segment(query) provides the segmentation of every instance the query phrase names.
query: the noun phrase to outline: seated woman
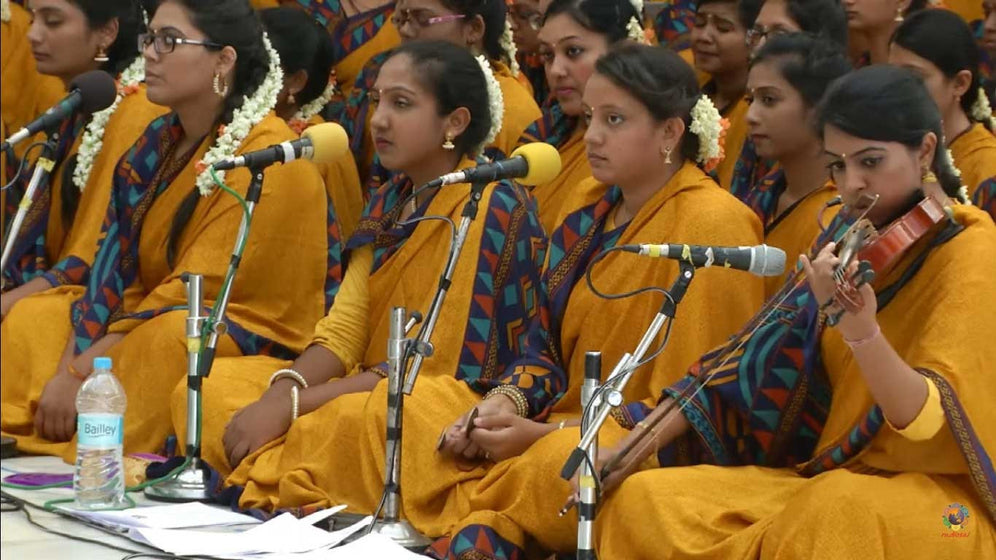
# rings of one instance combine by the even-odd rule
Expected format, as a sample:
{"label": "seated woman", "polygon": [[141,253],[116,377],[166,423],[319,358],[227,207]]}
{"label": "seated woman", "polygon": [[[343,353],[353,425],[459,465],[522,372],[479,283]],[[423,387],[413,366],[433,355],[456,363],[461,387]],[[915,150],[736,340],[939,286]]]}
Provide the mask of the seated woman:
{"label": "seated woman", "polygon": [[[996,486],[991,457],[996,441],[992,396],[996,394],[991,333],[996,324],[996,279],[989,264],[996,261],[996,227],[983,211],[951,201],[961,187],[940,143],[942,128],[939,112],[919,79],[903,69],[875,65],[845,76],[828,91],[818,117],[833,176],[845,204],[865,215],[880,232],[911,215],[928,215],[926,233],[904,251],[882,254],[874,280],[856,290],[846,282],[839,286],[833,278],[840,263],[834,242],[821,247],[812,261],[802,258],[806,282],[794,287],[782,304],[758,315],[733,342],[701,358],[686,378],[665,391],[663,401],[647,420],[644,443],[633,448],[602,482],[605,500],[596,519],[596,544],[602,558],[806,558],[888,558],[993,557],[996,553],[996,506],[992,499]],[[656,451],[659,468],[629,475]],[[604,466],[618,454],[611,451],[598,461]],[[845,271],[853,273],[858,262],[852,261]],[[864,194],[878,199],[870,205]]]}
{"label": "seated woman", "polygon": [[[335,53],[331,39],[325,29],[303,12],[289,7],[280,7],[260,11],[260,18],[275,49],[280,57],[285,80],[274,111],[299,135],[310,126],[326,122],[319,113],[336,94],[337,84],[332,73]],[[324,179],[329,198],[330,268],[341,266],[341,245],[352,235],[363,209],[364,201],[355,164],[351,156],[346,156],[334,162],[317,164]],[[330,276],[328,288],[337,290],[341,279],[341,272]]]}
{"label": "seated woman", "polygon": [[[967,187],[967,196],[981,201],[986,193],[996,191],[996,137],[993,133],[996,121],[987,97],[981,87],[978,62],[979,53],[970,29],[957,15],[946,10],[925,10],[907,19],[896,31],[889,54],[889,63],[909,69],[922,78],[941,112],[944,132],[943,139],[950,151],[956,168],[960,170],[962,183]],[[993,212],[991,204],[987,211]]]}
{"label": "seated woman", "polygon": [[[443,174],[475,164],[471,158],[498,128],[489,110],[497,101],[489,96],[483,66],[466,50],[445,42],[418,42],[402,44],[383,66],[374,90],[375,111],[371,123],[375,144],[386,166],[401,173],[374,195],[348,247],[350,254],[346,278],[329,314],[317,324],[311,345],[294,363],[260,359],[230,360],[205,383],[205,410],[216,411],[205,421],[204,458],[223,472],[235,469],[225,482],[239,487],[238,506],[268,510],[348,504],[351,511],[372,513],[383,492],[386,426],[386,355],[391,309],[398,306],[427,313],[450,248],[451,228],[440,220],[409,222],[423,217],[443,216],[457,222],[470,196],[469,185],[453,185],[411,196],[413,188]],[[479,478],[482,467],[465,472],[435,452],[439,434],[455,416],[484,399],[500,408],[532,416],[540,415],[563,387],[564,379],[552,373],[534,376],[508,370],[532,317],[546,304],[538,275],[546,243],[525,192],[504,180],[486,186],[477,218],[473,220],[433,336],[434,354],[425,361],[414,391],[405,404],[402,510],[418,530],[437,535],[456,516],[444,506],[451,488],[467,477]],[[293,408],[294,394],[299,392],[299,407]],[[451,136],[454,150],[443,146]],[[267,388],[267,374],[275,381]]]}
{"label": "seated woman", "polygon": [[[847,17],[843,6],[839,0],[765,0],[761,6],[753,27],[747,32],[747,41],[752,53],[756,53],[765,43],[768,38],[787,33],[805,32],[822,38],[838,45],[842,50],[847,48],[848,36]],[[761,179],[773,171],[778,162],[759,156],[748,134],[736,161],[730,187],[731,194],[743,200],[752,187],[760,183]]]}
{"label": "seated woman", "polygon": [[516,59],[519,70],[519,80],[530,90],[538,106],[542,107],[550,96],[550,90],[547,84],[543,63],[539,55],[540,41],[538,35],[539,30],[542,26],[544,14],[540,0],[508,0],[508,21],[513,33],[513,37],[516,47]]}
{"label": "seated woman", "polygon": [[[748,80],[748,100],[750,107],[746,115],[750,136],[759,156],[778,162],[778,168],[762,179],[748,191],[743,201],[755,211],[765,228],[765,243],[785,250],[788,263],[795,263],[800,255],[807,253],[820,231],[817,219],[829,200],[836,196],[836,190],[830,182],[822,141],[815,129],[816,105],[832,82],[850,71],[851,67],[842,49],[833,43],[805,34],[778,35],[767,42],[754,55]],[[795,268],[790,264],[782,275],[765,278],[765,299],[778,292]]]}
{"label": "seated woman", "polygon": [[[504,0],[399,0],[391,20],[401,33],[402,43],[414,40],[444,40],[467,49],[476,56],[482,56],[490,63],[494,79],[498,81],[504,104],[500,129],[494,139],[486,146],[485,154],[492,158],[502,158],[511,153],[518,144],[518,140],[527,127],[541,115],[529,92],[512,74],[510,66],[514,60],[514,53],[506,49],[506,45],[514,51],[511,33],[506,26],[507,9]],[[385,52],[370,59],[359,78],[347,104],[349,113],[344,125],[350,134],[352,148],[368,196],[391,179],[390,174],[375,158],[372,135],[368,125],[371,117],[369,93],[376,79],[379,67],[390,53]]]}
{"label": "seated woman", "polygon": [[[58,79],[63,86],[60,98],[76,76],[95,69],[105,70],[118,79],[118,95],[111,107],[91,115],[78,114],[60,126],[53,159],[56,163],[46,181],[38,186],[33,203],[18,233],[3,278],[5,292],[0,298],[0,312],[5,317],[16,303],[33,294],[62,286],[78,298],[88,278],[110,194],[114,170],[118,161],[139,137],[151,120],[165,112],[165,108],[153,104],[146,97],[144,89],[144,61],[135,50],[136,40],[144,25],[139,7],[133,0],[39,0],[31,3],[34,20],[28,33],[40,73]],[[5,193],[4,223],[9,224],[17,211],[35,169],[28,166]],[[8,170],[16,174],[18,162],[9,162]],[[48,107],[37,107],[39,113]]]}
{"label": "seated woman", "polygon": [[752,28],[758,12],[758,4],[749,0],[700,0],[697,7],[691,37],[695,68],[710,75],[710,80],[702,87],[728,123],[723,149],[724,158],[715,169],[715,176],[720,186],[730,189],[736,162],[745,142],[747,129],[745,117],[748,106],[745,99],[749,56],[750,52],[747,42],[747,30]]}
{"label": "seated woman", "polygon": [[[187,370],[186,295],[181,276],[187,271],[203,275],[205,306],[211,306],[217,298],[242,217],[242,207],[234,197],[213,187],[207,165],[294,138],[292,131],[271,112],[282,84],[278,57],[267,44],[257,17],[245,0],[167,0],[159,5],[147,34],[141,35],[149,100],[169,107],[172,112],[153,121],[116,167],[99,249],[82,298],[56,290],[20,301],[2,323],[2,370],[19,374],[2,376],[3,432],[18,436],[18,446],[25,451],[74,458],[75,396],[95,356],[110,356],[130,402],[125,417],[124,442],[126,453],[158,450],[170,430],[168,394]],[[228,334],[220,339],[217,350],[220,356],[264,353],[287,355],[303,350],[311,325],[323,314],[323,283],[327,268],[325,191],[314,165],[297,162],[269,168],[227,311]],[[247,169],[220,176],[244,196],[250,179]]]}
{"label": "seated woman", "polygon": [[[569,486],[558,474],[579,439],[580,397],[586,351],[601,351],[605,377],[625,352],[633,351],[663,300],[660,296],[609,300],[597,297],[584,281],[585,271],[600,252],[611,247],[664,240],[710,245],[753,245],[760,242],[760,224],[751,211],[713,182],[698,165],[719,154],[719,138],[707,132],[696,134],[690,130],[718,130],[719,114],[705,107],[693,70],[677,55],[665,48],[624,44],[599,60],[582,96],[588,126],[584,137],[595,176],[571,192],[573,212],[553,235],[545,275],[551,302],[549,336],[538,328],[528,340],[524,356],[513,367],[537,375],[564,371],[570,384],[545,422],[519,418],[484,404],[477,407],[476,430],[465,436],[466,413],[455,421],[447,432],[443,448],[460,457],[499,462],[478,482],[459,495],[464,515],[432,549],[439,558],[519,558],[531,538],[547,551],[568,552],[575,547],[577,518],[556,516]],[[724,340],[762,304],[762,281],[731,270],[703,269],[697,272],[679,307],[666,349],[644,369],[638,370],[625,389],[626,406],[616,409],[600,435],[602,442],[615,442],[637,424],[654,404],[661,388],[671,385],[697,353]],[[669,287],[680,271],[677,261],[648,261],[616,252],[596,265],[592,272],[592,284],[603,292],[616,294],[651,286]]]}
{"label": "seated woman", "polygon": [[567,200],[571,199],[579,184],[592,176],[591,168],[585,154],[584,134],[586,129],[581,98],[585,85],[594,70],[595,63],[613,45],[630,37],[631,22],[639,25],[640,19],[629,0],[553,0],[546,11],[539,34],[540,46],[539,53],[544,65],[547,83],[552,93],[550,104],[544,107],[542,118],[533,123],[522,138],[522,142],[546,142],[558,148],[562,164],[561,172],[554,181],[534,187],[531,192],[536,201],[544,230],[549,234],[558,228],[564,215],[578,209],[564,206]]}

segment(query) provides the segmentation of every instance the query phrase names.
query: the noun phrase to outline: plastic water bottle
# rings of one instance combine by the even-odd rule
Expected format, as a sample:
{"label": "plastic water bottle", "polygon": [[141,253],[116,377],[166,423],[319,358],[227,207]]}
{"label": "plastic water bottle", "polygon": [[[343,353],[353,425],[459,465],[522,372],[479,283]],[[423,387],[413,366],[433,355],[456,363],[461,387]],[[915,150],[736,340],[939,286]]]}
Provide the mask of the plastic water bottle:
{"label": "plastic water bottle", "polygon": [[80,388],[76,398],[78,418],[77,433],[78,437],[76,465],[73,482],[76,505],[86,509],[110,509],[124,506],[125,481],[123,459],[123,416],[127,403],[124,389],[111,371],[112,361],[106,357],[94,358],[94,370]]}

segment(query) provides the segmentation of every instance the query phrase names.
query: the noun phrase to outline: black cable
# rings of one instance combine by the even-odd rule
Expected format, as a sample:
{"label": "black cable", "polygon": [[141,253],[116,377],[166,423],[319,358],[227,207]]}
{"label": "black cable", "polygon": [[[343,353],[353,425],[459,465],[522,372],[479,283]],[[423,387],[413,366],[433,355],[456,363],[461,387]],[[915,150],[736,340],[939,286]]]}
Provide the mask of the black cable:
{"label": "black cable", "polygon": [[9,189],[13,184],[19,180],[21,175],[24,170],[26,162],[28,161],[31,150],[37,147],[44,146],[47,142],[40,141],[29,145],[19,163],[17,171],[13,178],[5,185],[0,190],[0,191]]}
{"label": "black cable", "polygon": [[25,500],[20,499],[5,492],[0,493],[8,502],[13,502],[19,504],[19,509],[24,512],[27,521],[32,525],[48,533],[63,537],[74,541],[83,542],[97,545],[132,554],[139,554],[142,552],[136,550],[115,545],[99,540],[86,538],[71,534],[62,532],[43,525],[33,518],[29,510],[31,508],[46,511],[42,508]]}

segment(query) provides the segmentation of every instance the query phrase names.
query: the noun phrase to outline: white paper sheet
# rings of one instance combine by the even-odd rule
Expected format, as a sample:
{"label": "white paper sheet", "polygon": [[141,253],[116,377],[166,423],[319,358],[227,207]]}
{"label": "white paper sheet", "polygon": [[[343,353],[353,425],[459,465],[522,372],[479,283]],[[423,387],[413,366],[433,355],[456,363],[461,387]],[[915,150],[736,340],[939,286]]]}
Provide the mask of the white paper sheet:
{"label": "white paper sheet", "polygon": [[166,529],[176,529],[198,527],[213,527],[249,524],[260,524],[259,520],[247,515],[238,513],[219,507],[213,507],[197,502],[183,504],[143,507],[139,507],[118,511],[89,511],[75,508],[71,505],[60,508],[70,515],[105,526],[117,529],[143,528]]}
{"label": "white paper sheet", "polygon": [[[185,529],[168,529],[134,528],[129,533],[129,537],[139,542],[143,542],[161,550],[178,555],[200,555],[236,559],[274,557],[268,555],[291,555],[326,550],[339,544],[351,535],[371,522],[372,518],[368,517],[349,527],[335,532],[327,532],[289,514],[283,514],[248,530],[236,532],[210,532]],[[313,516],[309,516],[309,520],[319,521]],[[327,518],[333,511],[323,515]]]}

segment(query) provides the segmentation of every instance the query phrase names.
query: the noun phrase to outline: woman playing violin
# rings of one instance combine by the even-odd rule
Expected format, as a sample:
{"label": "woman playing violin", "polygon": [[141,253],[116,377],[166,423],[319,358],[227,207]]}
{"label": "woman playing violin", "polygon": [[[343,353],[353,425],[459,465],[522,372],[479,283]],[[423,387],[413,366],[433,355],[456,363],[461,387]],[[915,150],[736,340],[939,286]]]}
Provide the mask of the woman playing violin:
{"label": "woman playing violin", "polygon": [[[682,380],[665,390],[657,409],[617,447],[598,460],[604,499],[596,521],[596,540],[601,558],[996,558],[996,476],[990,454],[996,447],[996,350],[991,342],[996,323],[996,227],[985,213],[957,200],[959,185],[943,146],[939,112],[919,79],[899,68],[872,66],[845,76],[829,90],[820,107],[819,124],[831,171],[845,208],[802,263],[802,271],[728,344],[702,357]],[[857,214],[875,230],[850,225],[847,217]]]}

